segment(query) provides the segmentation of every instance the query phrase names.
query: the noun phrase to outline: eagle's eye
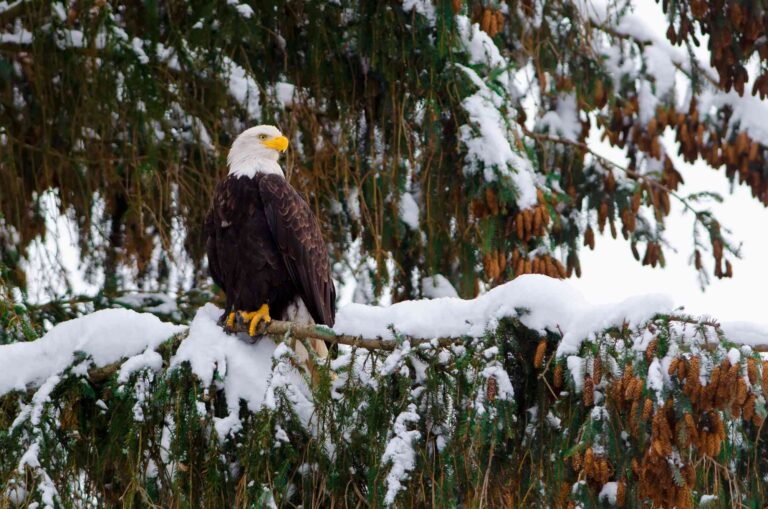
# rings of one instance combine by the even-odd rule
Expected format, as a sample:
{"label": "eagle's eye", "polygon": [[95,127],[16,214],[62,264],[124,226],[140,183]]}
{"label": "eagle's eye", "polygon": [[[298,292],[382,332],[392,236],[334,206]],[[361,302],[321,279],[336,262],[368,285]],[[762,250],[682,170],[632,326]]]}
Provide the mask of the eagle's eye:
{"label": "eagle's eye", "polygon": [[262,133],[263,134],[259,134],[258,137],[261,140],[265,140],[269,137],[267,135]]}

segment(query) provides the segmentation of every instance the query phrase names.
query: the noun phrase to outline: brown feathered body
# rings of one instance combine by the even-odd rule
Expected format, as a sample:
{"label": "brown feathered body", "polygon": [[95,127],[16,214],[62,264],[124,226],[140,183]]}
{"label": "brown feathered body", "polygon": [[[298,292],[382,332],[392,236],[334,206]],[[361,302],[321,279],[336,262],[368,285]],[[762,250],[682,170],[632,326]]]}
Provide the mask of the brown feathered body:
{"label": "brown feathered body", "polygon": [[226,314],[232,311],[251,311],[259,309],[265,303],[269,305],[271,316],[276,319],[293,320],[302,303],[315,323],[333,326],[335,317],[335,291],[331,276],[327,250],[317,220],[305,200],[281,175],[256,173],[253,177],[230,175],[217,186],[211,208],[206,219],[207,249],[210,272],[214,281],[226,294]]}

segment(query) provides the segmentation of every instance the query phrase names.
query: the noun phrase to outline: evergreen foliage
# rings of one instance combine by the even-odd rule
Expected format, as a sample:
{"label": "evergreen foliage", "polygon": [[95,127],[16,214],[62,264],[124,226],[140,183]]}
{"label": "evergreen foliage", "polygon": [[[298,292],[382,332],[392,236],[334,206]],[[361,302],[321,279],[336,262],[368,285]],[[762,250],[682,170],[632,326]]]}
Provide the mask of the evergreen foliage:
{"label": "evergreen foliage", "polygon": [[[276,123],[291,138],[285,173],[317,212],[330,245],[336,280],[357,280],[356,301],[377,302],[387,290],[395,301],[422,296],[421,277],[444,274],[465,298],[524,274],[580,275],[579,249],[595,247],[596,230],[623,235],[639,263],[664,266],[664,221],[676,199],[695,217],[692,262],[705,285],[710,275],[730,278],[738,249],[705,205],[715,194],[680,195],[676,161],[704,160],[768,204],[765,115],[768,16],[761,1],[662,1],[669,26],[666,39],[655,36],[625,1],[491,0],[322,1],[318,0],[180,0],[143,2],[0,0],[0,348],[37,339],[54,324],[109,307],[137,307],[177,323],[188,323],[202,303],[217,299],[208,288],[200,227],[216,181],[225,174],[226,149],[239,131],[258,123]],[[15,507],[607,507],[765,506],[768,468],[764,433],[768,364],[748,347],[729,343],[714,321],[660,314],[643,324],[613,326],[580,340],[578,350],[557,355],[563,333],[540,334],[523,326],[523,309],[478,337],[466,337],[452,347],[417,343],[398,333],[393,351],[335,348],[312,376],[299,370],[285,336],[273,355],[267,402],[258,408],[227,399],[220,372],[205,384],[188,364],[170,365],[186,338],[177,334],[157,348],[162,365],[127,370],[127,361],[100,367],[81,351],[66,369],[33,386],[0,394],[0,509]],[[92,295],[78,295],[47,242],[58,221],[73,229],[80,251],[82,277],[100,289]],[[621,166],[593,152],[587,140],[599,135],[627,157]],[[45,289],[53,300],[29,304],[28,288]],[[711,53],[709,64],[696,58],[703,42]]]}
{"label": "evergreen foliage", "polygon": [[122,375],[121,365],[95,367],[81,354],[65,371],[26,392],[15,391],[0,397],[0,507],[62,506],[115,507],[551,507],[646,507],[649,499],[658,507],[695,507],[705,494],[717,497],[713,507],[762,507],[767,499],[763,478],[768,472],[763,431],[768,364],[747,348],[729,344],[714,322],[661,314],[642,325],[611,327],[584,340],[577,355],[558,357],[554,353],[562,338],[554,332],[541,337],[512,317],[502,320],[496,329],[446,349],[426,343],[412,348],[407,337],[396,335],[397,348],[391,352],[341,348],[336,358],[320,365],[313,382],[293,384],[287,374],[295,370],[292,351],[284,343],[275,350],[266,401],[257,412],[241,402],[239,416],[242,426],[231,427],[226,395],[218,376],[205,388],[186,363],[170,368],[170,360],[185,337],[181,333],[158,347],[164,363],[158,372],[148,366]]}
{"label": "evergreen foliage", "polygon": [[[669,23],[668,41],[656,39],[624,1],[567,2],[559,0],[487,1],[354,1],[275,0],[247,3],[220,0],[114,3],[99,0],[45,2],[28,0],[0,3],[0,257],[8,268],[7,281],[22,290],[31,274],[56,297],[71,293],[56,262],[30,268],[30,246],[51,228],[45,217],[66,214],[80,246],[85,276],[108,296],[129,285],[153,291],[189,290],[205,281],[201,224],[215,183],[224,173],[227,146],[244,127],[274,121],[293,142],[285,166],[292,183],[303,191],[324,223],[338,272],[372,283],[371,299],[394,287],[394,300],[420,296],[416,277],[444,273],[465,297],[526,272],[562,277],[580,272],[578,253],[582,245],[594,246],[596,228],[621,232],[642,264],[664,265],[664,219],[674,198],[682,199],[696,216],[694,264],[703,276],[730,277],[735,250],[719,223],[695,199],[675,194],[681,178],[667,152],[677,150],[687,162],[700,158],[750,187],[757,199],[766,202],[765,145],[758,100],[768,88],[764,67],[764,6],[759,2],[663,2]],[[627,155],[627,167],[619,167],[591,153],[584,140],[598,133]],[[693,56],[701,37],[707,37],[714,69]],[[674,133],[676,148],[661,140],[665,131]],[[689,88],[679,97],[675,79]],[[750,77],[749,61],[759,62]]]}

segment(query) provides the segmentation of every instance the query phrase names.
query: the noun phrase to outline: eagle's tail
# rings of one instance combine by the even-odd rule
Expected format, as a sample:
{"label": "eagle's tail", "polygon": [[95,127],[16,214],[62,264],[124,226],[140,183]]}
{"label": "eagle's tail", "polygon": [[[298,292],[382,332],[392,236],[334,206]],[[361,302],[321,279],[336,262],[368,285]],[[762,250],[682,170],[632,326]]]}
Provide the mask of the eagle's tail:
{"label": "eagle's tail", "polygon": [[[314,325],[315,323],[310,313],[301,297],[297,296],[293,303],[288,306],[281,319],[304,325]],[[312,377],[313,382],[317,381],[318,373],[315,362],[302,343],[294,340],[291,344],[300,362],[309,372]],[[325,359],[328,355],[328,349],[325,341],[318,339],[313,339],[308,342],[314,351],[318,359]]]}

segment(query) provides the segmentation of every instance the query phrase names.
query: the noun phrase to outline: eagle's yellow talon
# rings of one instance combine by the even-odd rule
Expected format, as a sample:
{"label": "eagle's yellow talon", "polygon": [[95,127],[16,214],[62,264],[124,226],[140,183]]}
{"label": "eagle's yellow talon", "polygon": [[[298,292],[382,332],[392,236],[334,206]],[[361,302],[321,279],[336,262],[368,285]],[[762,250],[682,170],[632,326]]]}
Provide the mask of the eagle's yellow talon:
{"label": "eagle's yellow talon", "polygon": [[271,322],[271,318],[269,314],[269,308],[267,304],[263,304],[257,311],[249,312],[240,312],[241,318],[245,321],[250,321],[249,329],[248,331],[250,336],[255,336],[259,324],[263,322],[265,325]]}
{"label": "eagle's yellow talon", "polygon": [[230,312],[227,318],[226,323],[227,328],[232,329],[234,329],[236,313],[234,312]]}

